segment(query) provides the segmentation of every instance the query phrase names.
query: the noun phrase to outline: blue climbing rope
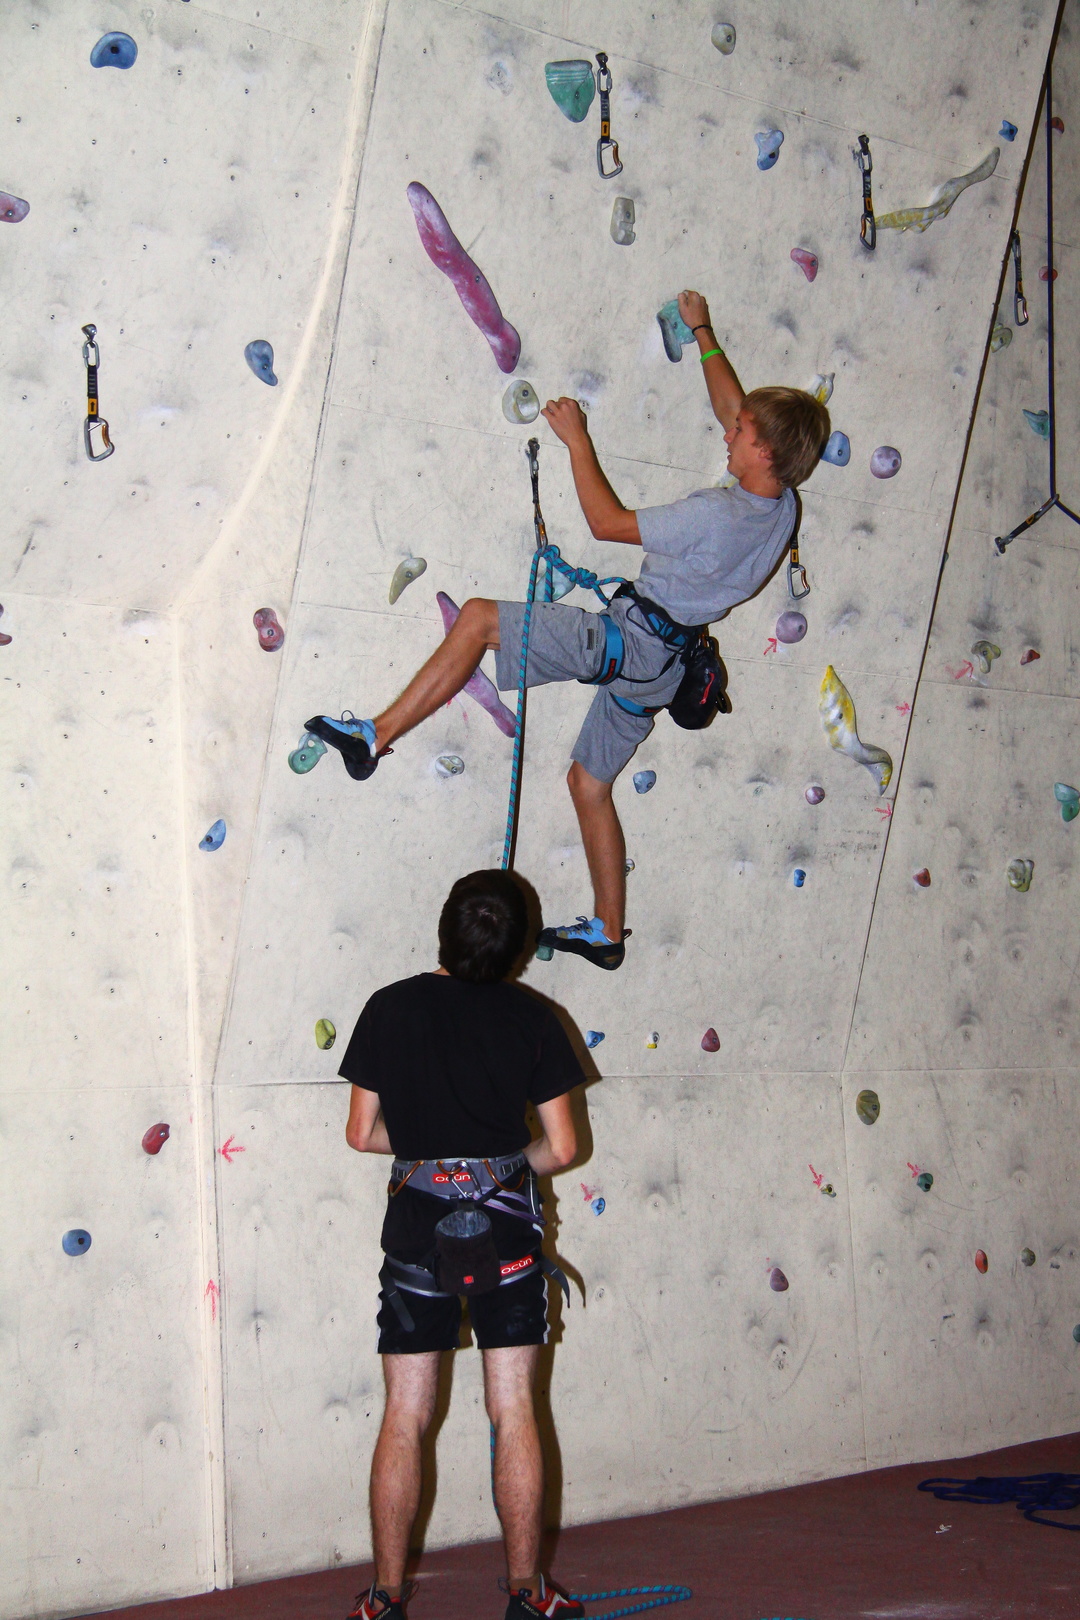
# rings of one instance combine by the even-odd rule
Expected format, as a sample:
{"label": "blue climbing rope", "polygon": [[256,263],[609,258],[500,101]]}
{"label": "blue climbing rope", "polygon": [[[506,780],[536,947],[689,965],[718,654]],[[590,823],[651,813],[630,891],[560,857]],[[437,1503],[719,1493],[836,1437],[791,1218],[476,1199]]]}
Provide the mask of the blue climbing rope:
{"label": "blue climbing rope", "polygon": [[[693,1594],[689,1587],[679,1584],[671,1585],[639,1586],[601,1591],[587,1594],[569,1593],[570,1600],[583,1604],[644,1595],[649,1601],[624,1607],[596,1616],[589,1616],[586,1620],[623,1620],[623,1617],[690,1599]],[[495,1426],[489,1423],[491,1489],[493,1505],[495,1502]]]}
{"label": "blue climbing rope", "polygon": [[540,568],[544,565],[543,602],[553,601],[556,571],[568,580],[567,591],[575,586],[595,591],[606,609],[611,603],[601,588],[605,585],[626,583],[622,576],[611,576],[601,579],[591,570],[573,567],[562,558],[558,547],[548,543],[545,524],[539,501],[538,439],[529,439],[528,454],[533,497],[535,546],[524,607],[518,676],[516,725],[511,766],[509,801],[501,863],[502,870],[510,869],[513,864],[520,792],[520,774],[525,725],[527,660],[532,613]]}

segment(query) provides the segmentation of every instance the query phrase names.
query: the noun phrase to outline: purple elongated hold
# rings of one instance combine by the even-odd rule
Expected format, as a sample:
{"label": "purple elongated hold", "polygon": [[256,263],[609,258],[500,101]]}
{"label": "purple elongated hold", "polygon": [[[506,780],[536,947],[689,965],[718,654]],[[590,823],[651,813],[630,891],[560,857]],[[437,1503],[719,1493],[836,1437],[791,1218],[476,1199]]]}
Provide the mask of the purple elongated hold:
{"label": "purple elongated hold", "polygon": [[489,283],[455,236],[439,205],[427,188],[418,182],[412,182],[406,190],[423,247],[434,264],[450,279],[467,313],[488,340],[500,369],[506,374],[515,370],[520,354],[521,342],[518,333],[505,319]]}
{"label": "purple elongated hold", "polygon": [[[475,700],[491,717],[499,729],[509,737],[515,737],[517,724],[516,715],[503,704],[493,683],[481,669],[477,668],[461,689]],[[449,596],[440,591],[436,595],[444,625],[444,633],[448,633],[459,616],[460,610]]]}
{"label": "purple elongated hold", "polygon": [[0,191],[0,219],[12,223],[19,223],[26,217],[29,211],[29,203],[23,199],[14,196],[5,192]]}

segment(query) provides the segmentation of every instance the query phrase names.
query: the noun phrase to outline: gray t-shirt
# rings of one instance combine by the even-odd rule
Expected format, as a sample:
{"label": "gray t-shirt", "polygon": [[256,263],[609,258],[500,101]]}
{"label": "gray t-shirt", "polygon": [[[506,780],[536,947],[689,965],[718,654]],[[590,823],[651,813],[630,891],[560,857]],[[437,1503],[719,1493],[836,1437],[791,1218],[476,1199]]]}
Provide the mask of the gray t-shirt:
{"label": "gray t-shirt", "polygon": [[708,624],[725,616],[732,607],[752,596],[773,571],[788,545],[797,515],[794,494],[787,488],[778,499],[758,496],[737,485],[729,488],[706,488],[672,504],[637,510],[637,517],[645,557],[637,582],[642,594],[660,604],[679,624]]}

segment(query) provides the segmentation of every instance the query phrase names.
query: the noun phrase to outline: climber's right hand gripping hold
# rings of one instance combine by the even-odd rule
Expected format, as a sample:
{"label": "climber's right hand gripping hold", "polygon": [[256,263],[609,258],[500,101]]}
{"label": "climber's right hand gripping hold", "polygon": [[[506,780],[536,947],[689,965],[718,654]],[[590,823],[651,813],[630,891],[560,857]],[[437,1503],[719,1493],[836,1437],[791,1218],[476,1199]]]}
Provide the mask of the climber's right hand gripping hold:
{"label": "climber's right hand gripping hold", "polygon": [[632,544],[641,544],[636,512],[625,508],[616,495],[600,466],[587,426],[587,419],[578,401],[567,396],[549,401],[541,413],[555,434],[568,447],[576,490],[583,513],[595,539]]}

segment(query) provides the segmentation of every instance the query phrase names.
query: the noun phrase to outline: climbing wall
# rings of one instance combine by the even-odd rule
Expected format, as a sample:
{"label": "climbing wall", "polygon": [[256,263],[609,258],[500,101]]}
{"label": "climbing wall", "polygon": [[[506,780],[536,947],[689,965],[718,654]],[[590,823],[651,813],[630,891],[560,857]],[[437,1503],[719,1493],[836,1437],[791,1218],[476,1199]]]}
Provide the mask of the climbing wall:
{"label": "climbing wall", "polygon": [[[441,0],[44,0],[0,18],[14,106],[0,186],[30,203],[1,225],[10,361],[2,385],[12,469],[2,553],[10,895],[0,1131],[7,1231],[18,1234],[0,1295],[5,1617],[81,1612],[367,1557],[366,1472],[382,1405],[372,1324],[385,1165],[350,1153],[343,1042],[368,994],[433,963],[437,913],[462,872],[499,862],[512,744],[468,695],[398,744],[365,785],[332,754],[303,774],[289,770],[305,718],[373,714],[444,633],[436,595],[521,597],[533,543],[525,441],[536,430],[549,539],[585,567],[634,572],[634,554],[591,541],[562,450],[545,426],[510,423],[501,400],[511,380],[421,246],[405,188],[420,180],[522,337],[516,380],[581,399],[614,488],[629,507],[670,501],[725,470],[693,351],[670,363],[654,313],[684,285],[705,294],[745,386],[833,375],[832,425],[851,442],[803,491],[807,635],[775,641],[782,573],[719,628],[734,713],[691,735],[663,718],[615,790],[631,860],[627,920],[634,931],[623,969],[559,959],[527,971],[566,1015],[593,1080],[580,1103],[581,1164],[549,1196],[554,1245],[575,1282],[570,1310],[555,1300],[543,1420],[552,1440],[551,1513],[569,1523],[789,1483],[1076,1428],[1079,1214],[1068,1146],[1076,1135],[1072,840],[1052,784],[1079,785],[1072,703],[1079,530],[1055,513],[999,557],[992,542],[1046,497],[1047,449],[1022,414],[1046,409],[1041,83],[1057,10],[1051,2],[710,6],[508,0],[479,11]],[[575,685],[530,699],[517,866],[559,923],[590,907],[586,867],[563,778],[590,694]],[[1067,0],[1057,60],[1059,423],[1065,499],[1080,398],[1076,354],[1078,12]],[[431,1543],[494,1534],[475,1355],[447,1376],[435,1445],[440,1491],[424,1518]],[[593,155],[600,114],[564,119],[545,86],[545,63],[608,52],[623,173],[600,179]],[[870,255],[858,243],[861,178],[850,154],[868,134],[878,215],[920,205],[999,147],[994,173],[921,232],[882,229]],[[869,772],[827,746],[818,687],[830,665],[854,702],[862,742],[888,751],[893,777],[882,796]],[[115,456],[92,466],[82,452],[83,322],[94,321]],[[1014,330],[1011,279],[994,309],[1029,140],[1035,144],[1020,217],[1031,322]],[[103,33],[138,46],[129,68],[90,65]],[[609,225],[616,196],[634,202],[636,241],[618,245]],[[427,569],[389,603],[390,579],[406,558]],[[896,447],[900,471],[871,472],[878,447]],[[1012,888],[1010,862],[1034,861],[1030,888]],[[711,42],[721,21],[736,30],[730,54]]]}

